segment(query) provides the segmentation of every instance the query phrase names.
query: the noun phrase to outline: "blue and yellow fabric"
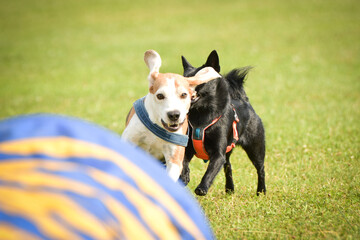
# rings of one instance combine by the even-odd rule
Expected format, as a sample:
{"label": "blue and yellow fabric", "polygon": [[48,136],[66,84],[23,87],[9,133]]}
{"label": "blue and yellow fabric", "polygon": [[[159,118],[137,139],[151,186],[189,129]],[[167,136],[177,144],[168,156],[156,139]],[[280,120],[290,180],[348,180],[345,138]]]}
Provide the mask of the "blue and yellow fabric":
{"label": "blue and yellow fabric", "polygon": [[22,116],[0,121],[0,239],[141,239],[213,239],[213,234],[198,204],[184,188],[170,179],[157,161],[142,151],[122,141],[118,135],[98,126],[78,119],[48,114],[36,114],[34,115]]}

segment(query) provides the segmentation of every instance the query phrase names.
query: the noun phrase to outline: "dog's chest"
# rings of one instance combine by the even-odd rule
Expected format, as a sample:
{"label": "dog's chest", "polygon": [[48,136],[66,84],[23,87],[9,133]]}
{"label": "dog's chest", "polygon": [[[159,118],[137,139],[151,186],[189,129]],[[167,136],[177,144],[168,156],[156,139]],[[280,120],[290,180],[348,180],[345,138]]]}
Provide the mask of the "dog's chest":
{"label": "dog's chest", "polygon": [[153,156],[158,159],[162,159],[164,156],[164,152],[168,147],[169,143],[168,143],[151,133],[140,121],[136,115],[135,115],[123,133],[122,137],[127,140],[133,143],[149,153]]}
{"label": "dog's chest", "polygon": [[166,143],[163,143],[165,142],[154,135],[152,135],[146,134],[148,135],[143,135],[142,137],[138,139],[138,141],[137,145],[143,149],[148,152],[153,156],[158,159],[160,159],[164,157],[163,151],[166,147]]}

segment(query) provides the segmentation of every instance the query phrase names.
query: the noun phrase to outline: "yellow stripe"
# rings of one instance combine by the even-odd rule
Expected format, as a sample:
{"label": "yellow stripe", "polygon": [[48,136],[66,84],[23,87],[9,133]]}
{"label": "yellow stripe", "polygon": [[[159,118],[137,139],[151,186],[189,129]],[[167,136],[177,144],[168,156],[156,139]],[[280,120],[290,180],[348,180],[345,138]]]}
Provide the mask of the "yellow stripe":
{"label": "yellow stripe", "polygon": [[51,208],[62,208],[69,212],[69,210],[65,208],[71,207],[78,208],[70,203],[69,200],[61,196],[55,196],[52,194],[44,194],[4,187],[0,187],[0,196],[6,196],[6,198],[0,198],[0,209],[5,212],[12,214],[21,215],[30,220],[38,227],[40,231],[51,238],[68,239],[79,239],[76,234],[73,233],[52,219],[49,215],[53,209]]}
{"label": "yellow stripe", "polygon": [[[64,196],[57,194],[36,192],[32,192],[20,189],[0,187],[0,195],[8,197],[0,199],[0,210],[13,214],[18,214],[24,216],[31,221],[48,237],[56,239],[79,239],[79,237],[53,219],[51,215],[56,214],[73,227],[82,231],[95,239],[113,239],[120,236],[115,235],[118,231],[110,229],[115,226],[106,226],[106,222],[100,222],[75,203]],[[110,203],[110,209],[114,209],[122,215],[117,214],[124,226],[119,226],[116,228],[123,228],[124,236],[130,239],[152,239],[145,229],[140,225],[135,217],[124,207],[120,205],[114,200],[110,198],[104,197],[104,202]]]}
{"label": "yellow stripe", "polygon": [[55,162],[48,160],[47,161],[34,159],[20,159],[22,160],[10,161],[4,161],[0,162],[0,179],[5,181],[9,181],[16,182],[29,186],[32,188],[37,187],[47,187],[56,188],[62,190],[69,190],[87,196],[95,196],[96,190],[89,186],[80,182],[52,174],[41,172],[37,172],[35,168],[40,167],[47,169],[67,169],[65,170],[73,169],[78,165],[66,162]]}
{"label": "yellow stripe", "polygon": [[[58,176],[40,172],[34,172],[34,167],[40,167],[44,168],[49,167],[59,167],[65,169],[70,169],[76,164],[66,163],[61,163],[41,160],[29,159],[30,161],[19,160],[19,161],[0,162],[0,180],[16,182],[22,185],[29,192],[24,192],[24,194],[34,194],[30,196],[36,196],[37,193],[32,193],[31,190],[38,190],[44,187],[49,187],[62,190],[69,190],[90,197],[99,198],[105,202],[112,202],[112,206],[107,206],[109,209],[112,208],[120,209],[120,213],[117,217],[124,226],[121,226],[125,236],[134,237],[138,237],[142,239],[151,239],[150,235],[147,231],[127,209],[119,204],[116,200],[109,200],[111,197],[104,192],[100,190],[84,184]],[[102,238],[102,236],[94,232],[93,226],[95,226],[95,223],[85,224],[78,224],[85,221],[81,219],[89,219],[88,215],[83,215],[84,212],[71,208],[67,208],[63,209],[64,204],[60,202],[55,205],[49,205],[46,201],[40,206],[38,206],[43,213],[50,212],[55,212],[64,219],[68,221],[74,227],[93,236],[95,238]],[[0,201],[11,210],[14,207],[12,198],[0,199]],[[22,202],[26,206],[20,206],[23,208],[31,208],[27,211],[32,211],[33,206],[34,205]],[[47,194],[44,194],[44,200],[53,201],[50,197],[46,199]],[[112,224],[113,228],[107,229],[115,234],[114,224]],[[97,226],[101,226],[101,222],[96,222]],[[75,214],[78,219],[76,220],[72,214]],[[39,214],[33,213],[34,218]],[[4,188],[0,185],[0,192]],[[56,198],[55,201],[60,201],[60,198]],[[116,225],[115,230],[120,228]]]}
{"label": "yellow stripe", "polygon": [[137,209],[144,220],[154,232],[160,239],[170,239],[175,240],[180,238],[179,234],[166,213],[160,207],[156,205],[152,202],[146,197],[126,182],[119,179],[113,176],[109,175],[97,170],[93,169],[88,173],[96,180],[106,186],[110,189],[115,190],[122,191],[131,202]]}
{"label": "yellow stripe", "polygon": [[201,232],[191,218],[186,213],[168,193],[150,177],[138,167],[114,151],[96,144],[86,142],[65,137],[56,137],[52,138],[42,138],[30,139],[0,143],[0,151],[11,154],[21,154],[25,155],[37,153],[43,153],[50,156],[59,157],[92,157],[102,159],[108,159],[114,162],[130,176],[142,190],[144,192],[160,202],[168,210],[184,229],[197,239],[205,239]]}
{"label": "yellow stripe", "polygon": [[28,232],[14,226],[11,226],[5,223],[0,223],[0,235],[1,239],[12,240],[26,239],[27,240],[35,240],[40,239]]}
{"label": "yellow stripe", "polygon": [[[18,171],[16,172],[24,171],[28,171],[32,169],[41,168],[43,168],[56,171],[67,170],[75,169],[79,167],[79,164],[63,161],[59,161],[47,159],[46,160],[39,158],[28,158],[24,160],[25,159],[9,159],[2,162],[0,162],[0,166],[3,172],[4,171]],[[1,176],[1,171],[0,174]]]}
{"label": "yellow stripe", "polygon": [[118,203],[119,202],[112,198],[106,198],[102,200],[108,208],[109,210],[116,218],[121,219],[121,225],[117,228],[121,228],[123,233],[124,233],[124,239],[136,239],[147,240],[154,239],[147,231],[147,230],[143,228],[143,226],[139,224],[137,220],[128,209]]}

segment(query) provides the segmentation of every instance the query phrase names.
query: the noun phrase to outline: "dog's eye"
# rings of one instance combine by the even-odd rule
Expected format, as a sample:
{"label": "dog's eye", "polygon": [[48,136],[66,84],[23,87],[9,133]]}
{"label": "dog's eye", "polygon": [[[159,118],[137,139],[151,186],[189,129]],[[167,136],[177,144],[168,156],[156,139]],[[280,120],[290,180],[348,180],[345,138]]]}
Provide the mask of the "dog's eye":
{"label": "dog's eye", "polygon": [[157,99],[162,100],[166,97],[162,94],[158,94],[156,95]]}
{"label": "dog's eye", "polygon": [[187,93],[182,93],[180,97],[183,99],[187,98],[188,93],[187,95]]}

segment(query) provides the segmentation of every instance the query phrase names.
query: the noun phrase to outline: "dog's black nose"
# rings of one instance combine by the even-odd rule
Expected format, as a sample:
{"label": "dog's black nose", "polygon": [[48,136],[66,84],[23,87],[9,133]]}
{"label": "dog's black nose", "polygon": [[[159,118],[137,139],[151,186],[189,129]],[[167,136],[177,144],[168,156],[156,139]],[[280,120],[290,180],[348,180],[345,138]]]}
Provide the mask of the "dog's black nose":
{"label": "dog's black nose", "polygon": [[176,110],[175,111],[171,111],[167,113],[169,119],[173,121],[177,121],[179,119],[180,115],[180,111]]}

